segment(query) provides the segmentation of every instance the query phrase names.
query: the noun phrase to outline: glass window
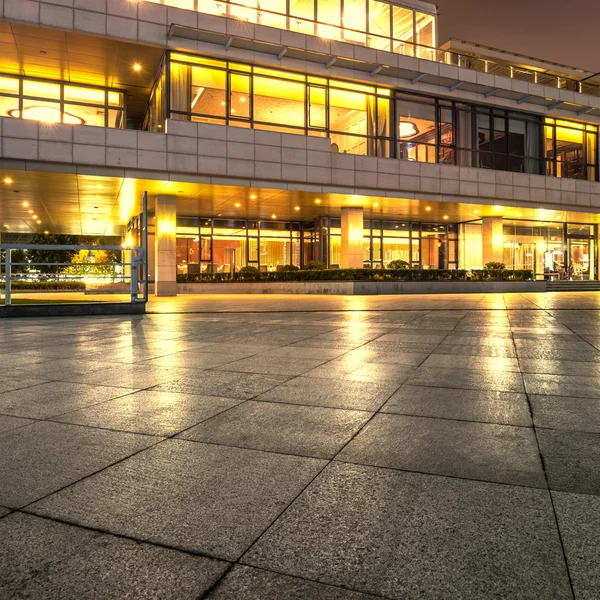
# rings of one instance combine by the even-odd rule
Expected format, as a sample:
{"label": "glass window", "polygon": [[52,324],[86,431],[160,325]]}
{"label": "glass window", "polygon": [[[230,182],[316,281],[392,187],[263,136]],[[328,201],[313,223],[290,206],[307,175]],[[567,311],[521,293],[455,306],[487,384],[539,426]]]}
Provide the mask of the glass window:
{"label": "glass window", "polygon": [[0,94],[8,94],[19,95],[19,80],[16,78],[0,77]]}
{"label": "glass window", "polygon": [[341,39],[341,4],[340,0],[317,0],[317,34],[321,37],[328,39],[337,40]]}
{"label": "glass window", "polygon": [[435,60],[436,56],[436,42],[435,21],[435,17],[432,15],[424,13],[416,12],[416,23],[415,30],[416,34],[417,52],[419,58],[430,60]]}
{"label": "glass window", "polygon": [[393,46],[393,51],[403,55],[414,56],[414,11],[407,8],[396,6],[392,6],[393,14],[392,12]]}
{"label": "glass window", "polygon": [[367,96],[362,93],[331,88],[329,93],[330,99],[330,127],[332,131],[357,134],[362,135],[367,135],[368,130],[367,119]]}
{"label": "glass window", "polygon": [[250,119],[250,91],[251,79],[249,75],[244,74],[230,73],[230,95],[229,116],[237,118],[246,119]]}
{"label": "glass window", "polygon": [[264,25],[283,29],[287,29],[286,0],[268,0],[268,3],[262,2],[260,6],[260,10],[258,12],[258,23]]}
{"label": "glass window", "polygon": [[276,79],[254,76],[254,119],[259,122],[272,123],[301,128],[305,128],[305,84],[281,79]]}
{"label": "glass window", "polygon": [[403,160],[422,162],[436,162],[436,109],[433,102],[416,102],[401,97],[397,103],[399,146],[398,157]]}
{"label": "glass window", "polygon": [[191,102],[190,106],[192,114],[205,115],[224,118],[226,115],[226,72],[219,70],[203,67],[193,66],[191,76]]}
{"label": "glass window", "polygon": [[253,23],[257,23],[257,0],[235,0],[235,3],[229,4],[228,3],[229,15],[236,18],[241,21]]}
{"label": "glass window", "polygon": [[327,128],[327,89],[323,87],[318,87],[310,85],[309,88],[309,127],[320,128]]}
{"label": "glass window", "polygon": [[23,94],[26,96],[30,96],[38,98],[56,99],[60,99],[60,85],[53,83],[37,81],[24,80],[23,85]]}
{"label": "glass window", "polygon": [[290,0],[290,14],[293,18],[290,18],[290,29],[304,34],[315,35],[315,4],[314,0]]}
{"label": "glass window", "polygon": [[391,5],[377,0],[369,0],[369,13],[368,17],[369,31],[369,46],[377,49],[390,51],[391,22]]}
{"label": "glass window", "polygon": [[366,20],[367,22],[366,9],[367,5],[366,0],[344,0],[343,29],[343,36],[344,40],[358,44],[366,45]]}

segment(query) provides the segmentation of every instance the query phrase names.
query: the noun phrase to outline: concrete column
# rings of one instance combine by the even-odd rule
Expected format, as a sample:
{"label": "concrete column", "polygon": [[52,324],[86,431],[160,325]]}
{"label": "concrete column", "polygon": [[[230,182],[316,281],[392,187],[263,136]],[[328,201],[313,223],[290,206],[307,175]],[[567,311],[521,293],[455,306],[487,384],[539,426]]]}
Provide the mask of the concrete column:
{"label": "concrete column", "polygon": [[363,268],[364,257],[363,242],[363,208],[342,208],[341,215],[341,255],[340,268]]}
{"label": "concrete column", "polygon": [[176,259],[176,196],[157,196],[155,203],[155,221],[154,252],[155,264],[154,275],[156,296],[173,296],[177,294],[176,279],[177,270]]}
{"label": "concrete column", "polygon": [[503,237],[503,217],[484,217],[482,221],[483,261],[484,265],[490,262],[504,262]]}

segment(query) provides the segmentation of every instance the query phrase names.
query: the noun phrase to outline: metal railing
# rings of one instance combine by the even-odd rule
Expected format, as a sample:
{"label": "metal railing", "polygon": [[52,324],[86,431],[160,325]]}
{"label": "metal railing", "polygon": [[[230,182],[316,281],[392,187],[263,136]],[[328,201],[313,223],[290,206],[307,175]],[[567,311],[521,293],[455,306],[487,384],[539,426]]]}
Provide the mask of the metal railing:
{"label": "metal railing", "polygon": [[[13,262],[12,252],[16,250],[27,251],[70,251],[79,252],[83,250],[92,253],[96,251],[119,252],[129,253],[129,262],[117,262],[87,263],[85,267],[114,267],[129,268],[129,273],[121,275],[123,280],[129,279],[129,284],[124,291],[129,294],[131,303],[145,303],[147,299],[147,277],[146,254],[143,248],[136,246],[127,247],[107,245],[106,246],[37,244],[7,244],[0,244],[0,251],[4,251],[3,273],[0,272],[0,295],[2,291],[1,283],[4,282],[4,306],[10,306],[13,292],[13,267],[33,268],[40,267],[43,271],[46,267],[65,268],[77,266],[71,262]],[[110,294],[124,293],[123,290],[98,289],[94,291]],[[80,291],[60,288],[56,291]],[[29,291],[35,291],[35,283],[32,283],[32,287]]]}
{"label": "metal railing", "polygon": [[[264,7],[265,2],[253,6],[232,0],[145,0],[153,3],[193,10],[203,13],[232,18],[243,22],[254,23],[338,41],[344,41],[357,45],[364,45],[379,50],[389,51],[398,54],[456,66],[476,71],[587,94],[600,97],[600,86],[578,79],[556,75],[540,70],[507,63],[500,63],[490,59],[427,46],[349,27],[320,22],[313,19],[299,18],[283,13],[269,10]],[[358,41],[364,36],[364,43]]]}

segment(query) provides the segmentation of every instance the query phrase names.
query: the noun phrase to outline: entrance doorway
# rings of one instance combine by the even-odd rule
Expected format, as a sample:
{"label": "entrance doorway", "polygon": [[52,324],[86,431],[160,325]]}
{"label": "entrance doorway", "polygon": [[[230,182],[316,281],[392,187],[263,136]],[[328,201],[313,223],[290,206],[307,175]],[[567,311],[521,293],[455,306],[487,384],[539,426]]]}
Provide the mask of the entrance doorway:
{"label": "entrance doorway", "polygon": [[573,280],[595,280],[595,270],[594,257],[595,259],[594,242],[592,239],[568,239],[569,266],[569,278]]}

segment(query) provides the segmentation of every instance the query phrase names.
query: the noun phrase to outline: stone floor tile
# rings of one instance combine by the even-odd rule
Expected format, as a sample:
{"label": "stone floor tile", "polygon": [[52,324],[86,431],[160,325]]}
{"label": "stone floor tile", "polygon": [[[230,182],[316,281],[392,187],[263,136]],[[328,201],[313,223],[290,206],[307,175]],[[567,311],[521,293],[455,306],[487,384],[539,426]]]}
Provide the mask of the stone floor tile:
{"label": "stone floor tile", "polygon": [[135,364],[121,365],[115,366],[110,369],[96,371],[72,377],[68,380],[91,385],[102,385],[108,382],[115,386],[130,388],[142,387],[147,388],[178,379],[186,375],[187,369],[168,368],[164,368],[153,366],[149,366],[143,363],[137,363]]}
{"label": "stone floor tile", "polygon": [[272,402],[282,402],[286,403],[370,411],[374,412],[380,408],[385,402],[399,387],[399,383],[394,382],[371,383],[304,377],[298,377],[282,384],[257,397],[256,400]]}
{"label": "stone floor tile", "polygon": [[600,398],[600,377],[587,377],[560,375],[538,374],[524,374],[523,377],[526,389],[529,394],[561,396],[565,397]]}
{"label": "stone floor tile", "polygon": [[250,567],[236,565],[208,596],[206,600],[349,600],[376,600],[377,597],[332,586]]}
{"label": "stone floor tile", "polygon": [[[519,361],[520,368],[523,373],[562,375],[580,376],[589,377],[600,377],[600,363],[578,361],[574,360],[546,360],[521,358]],[[575,355],[570,358],[577,358]]]}
{"label": "stone floor tile", "polygon": [[547,487],[533,430],[528,428],[471,422],[387,414],[378,414],[340,453],[335,459],[342,461],[384,467],[534,487]]}
{"label": "stone floor tile", "polygon": [[117,599],[144,600],[150,598],[181,600],[194,600],[208,591],[227,569],[227,563],[96,532],[20,513],[14,513],[0,521],[0,535],[3,550],[0,554],[0,596],[4,598],[41,598],[66,600],[99,599]]}
{"label": "stone floor tile", "polygon": [[297,376],[311,370],[325,362],[328,359],[304,359],[284,357],[273,357],[262,354],[246,358],[217,367],[213,370],[220,371],[227,371],[249,373],[267,374]]}
{"label": "stone floor tile", "polygon": [[410,385],[485,390],[519,392],[525,392],[521,373],[461,370],[446,368],[429,368],[421,366],[409,377],[406,383]]}
{"label": "stone floor tile", "polygon": [[21,418],[5,415],[0,414],[0,434],[4,432],[34,423],[35,421],[31,419]]}
{"label": "stone floor tile", "polygon": [[[0,413],[23,417],[42,419],[52,417],[84,407],[92,405],[136,391],[135,389],[102,385],[90,385],[72,382],[60,382],[54,381],[0,394]],[[103,383],[113,383],[110,379]]]}
{"label": "stone floor tile", "polygon": [[519,362],[516,358],[504,357],[474,356],[466,355],[432,354],[422,365],[423,367],[434,368],[448,368],[460,370],[466,369],[468,370],[506,372],[520,372]]}
{"label": "stone floor tile", "polygon": [[346,464],[332,463],[242,558],[242,563],[398,600],[451,599],[488,600],[493,597],[526,600],[568,600],[572,598],[549,495],[542,490],[454,479]]}
{"label": "stone floor tile", "polygon": [[11,512],[11,509],[10,509],[3,507],[0,506],[0,518],[4,517],[5,516]]}
{"label": "stone floor tile", "polygon": [[155,443],[158,438],[134,434],[108,431],[65,424],[39,421],[31,425],[12,430],[0,435],[0,505],[18,508],[36,500]]}
{"label": "stone floor tile", "polygon": [[532,425],[530,413],[525,394],[509,392],[426,387],[403,385],[388,401],[382,408],[381,412],[420,416],[483,422],[522,426],[528,427]]}
{"label": "stone floor tile", "polygon": [[575,398],[556,396],[530,395],[529,398],[532,408],[535,426],[542,428],[600,433],[600,399],[580,398]]}
{"label": "stone floor tile", "polygon": [[244,399],[250,399],[276,386],[280,385],[289,379],[289,376],[241,373],[216,371],[201,371],[188,377],[157,386],[153,390],[160,391]]}
{"label": "stone floor tile", "polygon": [[450,356],[454,355],[480,357],[501,358],[513,358],[517,356],[512,345],[504,344],[500,345],[484,344],[455,344],[447,343],[445,344],[440,344],[433,352],[434,355],[446,355]]}
{"label": "stone floor tile", "polygon": [[600,596],[600,571],[598,557],[598,541],[600,537],[600,498],[596,496],[574,494],[559,492],[552,492],[554,506],[575,594],[576,600],[597,600]]}
{"label": "stone floor tile", "polygon": [[61,422],[161,436],[170,436],[199,423],[239,403],[241,399],[224,398],[144,390],[62,415],[54,419]]}
{"label": "stone floor tile", "polygon": [[30,509],[36,513],[138,539],[203,553],[228,560],[236,560],[281,513],[325,465],[325,461],[179,440],[168,440],[150,449],[82,481],[33,505]]}
{"label": "stone floor tile", "polygon": [[16,375],[14,377],[5,375],[0,380],[0,394],[11,391],[23,389],[49,382],[47,379],[37,379],[28,377],[24,377]]}
{"label": "stone floor tile", "polygon": [[600,495],[600,471],[597,467],[600,463],[600,434],[594,433],[544,429],[537,428],[536,432],[544,462],[549,485],[552,490]]}
{"label": "stone floor tile", "polygon": [[365,412],[265,402],[248,401],[190,429],[179,436],[184,439],[305,456],[320,458],[332,458],[371,417],[372,413]]}

